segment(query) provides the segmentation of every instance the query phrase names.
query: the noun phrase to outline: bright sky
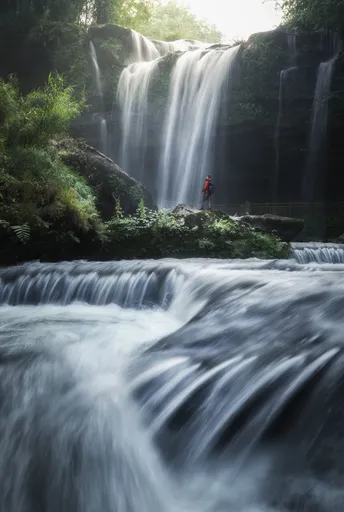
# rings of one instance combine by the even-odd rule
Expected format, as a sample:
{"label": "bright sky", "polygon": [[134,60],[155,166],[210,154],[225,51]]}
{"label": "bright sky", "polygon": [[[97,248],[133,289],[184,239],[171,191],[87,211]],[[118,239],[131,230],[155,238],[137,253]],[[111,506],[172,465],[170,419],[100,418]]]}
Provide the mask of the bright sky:
{"label": "bright sky", "polygon": [[264,0],[183,0],[198,17],[204,19],[217,26],[222,33],[230,40],[240,38],[246,38],[253,33],[273,29],[278,25],[281,19],[281,15],[276,11],[272,2],[265,3]]}

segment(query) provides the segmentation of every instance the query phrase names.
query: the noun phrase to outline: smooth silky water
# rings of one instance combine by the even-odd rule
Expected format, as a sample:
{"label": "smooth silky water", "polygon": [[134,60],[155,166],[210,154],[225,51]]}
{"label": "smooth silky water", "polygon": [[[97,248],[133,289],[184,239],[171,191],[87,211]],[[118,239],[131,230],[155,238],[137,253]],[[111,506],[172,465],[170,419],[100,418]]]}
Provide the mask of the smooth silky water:
{"label": "smooth silky water", "polygon": [[[281,512],[286,511],[335,512],[343,511],[344,441],[343,390],[344,366],[343,351],[344,265],[333,263],[329,247],[312,245],[312,252],[322,251],[322,264],[312,261],[302,264],[293,259],[282,261],[167,260],[139,262],[32,264],[0,270],[0,483],[0,511],[12,512]],[[293,250],[298,260],[307,247],[298,245]]]}

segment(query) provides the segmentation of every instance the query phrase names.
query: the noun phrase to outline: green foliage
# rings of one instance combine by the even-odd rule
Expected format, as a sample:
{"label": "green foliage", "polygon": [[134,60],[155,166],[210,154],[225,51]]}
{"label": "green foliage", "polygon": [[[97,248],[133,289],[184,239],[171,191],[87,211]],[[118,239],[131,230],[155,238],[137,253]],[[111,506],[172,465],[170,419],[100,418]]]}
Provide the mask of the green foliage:
{"label": "green foliage", "polygon": [[47,84],[43,89],[36,90],[23,97],[20,93],[17,78],[11,77],[7,83],[0,78],[0,137],[5,148],[21,146],[45,146],[52,137],[67,132],[70,121],[79,115],[84,105],[84,101],[78,102],[73,97],[73,88],[65,86],[63,77],[50,75]]}
{"label": "green foliage", "polygon": [[222,35],[215,26],[197,18],[188,7],[174,0],[165,3],[158,1],[148,3],[153,5],[150,17],[135,26],[138,31],[151,38],[168,41],[182,39],[192,39],[204,42],[209,42],[214,43],[222,41]]}
{"label": "green foliage", "polygon": [[117,215],[106,225],[106,231],[108,242],[107,250],[110,257],[125,258],[190,257],[242,258],[253,257],[271,258],[287,257],[287,245],[275,237],[270,235],[258,233],[243,224],[234,222],[225,214],[218,212],[202,212],[185,216],[171,214],[165,210],[154,212],[149,211],[141,204],[136,215],[124,218]]}
{"label": "green foliage", "polygon": [[30,226],[26,223],[22,225],[16,225],[12,226],[12,228],[20,242],[25,243],[29,241],[31,234]]}
{"label": "green foliage", "polygon": [[111,21],[122,26],[131,28],[136,30],[140,30],[144,26],[149,23],[153,15],[157,2],[156,0],[112,0],[110,11]]}
{"label": "green foliage", "polygon": [[85,44],[86,30],[84,26],[76,23],[54,22],[43,20],[35,24],[28,34],[28,43],[33,45],[34,48],[39,45],[43,49],[42,60],[44,60],[44,54],[48,60],[49,72],[53,70],[65,76],[66,84],[78,84],[77,92],[82,94],[83,90],[90,81],[90,73],[87,53],[85,50]]}
{"label": "green foliage", "polygon": [[52,137],[58,136],[66,131],[70,121],[79,114],[84,102],[77,102],[73,97],[73,90],[69,87],[65,87],[63,79],[58,76],[50,76],[45,89],[33,91],[25,96],[21,95],[16,79],[12,77],[8,82],[0,80],[0,144],[1,148],[0,165],[0,216],[2,228],[13,226],[5,232],[10,236],[12,232],[21,243],[26,243],[33,238],[46,236],[53,232],[77,240],[76,233],[94,230],[101,232],[101,226],[95,206],[94,196],[84,179],[62,163],[54,146],[50,141]]}
{"label": "green foliage", "polygon": [[344,23],[344,0],[271,0],[283,11],[285,23],[298,28],[307,28],[331,30],[338,30],[343,29]]}

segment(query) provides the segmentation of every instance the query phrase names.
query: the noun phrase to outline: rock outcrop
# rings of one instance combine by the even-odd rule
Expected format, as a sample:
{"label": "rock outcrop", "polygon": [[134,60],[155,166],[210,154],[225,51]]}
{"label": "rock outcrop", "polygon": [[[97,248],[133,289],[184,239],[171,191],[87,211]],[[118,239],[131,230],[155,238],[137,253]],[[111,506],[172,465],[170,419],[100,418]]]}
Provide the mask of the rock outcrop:
{"label": "rock outcrop", "polygon": [[256,215],[245,215],[237,219],[248,224],[257,231],[274,234],[284,241],[289,242],[293,241],[304,229],[304,220],[295,218],[284,217],[268,214],[260,216]]}
{"label": "rock outcrop", "polygon": [[240,225],[240,222],[245,228],[250,227],[255,231],[273,235],[288,243],[294,240],[304,230],[304,220],[293,218],[267,214],[262,216],[258,215],[246,215],[233,217],[224,212],[216,210],[206,211],[208,210],[198,210],[193,206],[185,204],[178,204],[172,212],[179,216],[184,216],[186,224],[191,228],[196,226],[199,228],[206,227],[215,220],[225,220],[233,222]]}
{"label": "rock outcrop", "polygon": [[53,143],[58,150],[60,156],[64,163],[72,168],[84,177],[88,183],[94,190],[97,200],[97,207],[104,221],[109,220],[114,214],[117,201],[119,201],[122,209],[125,215],[134,214],[142,199],[147,208],[155,210],[156,206],[149,192],[139,183],[124,172],[109,158],[90,146],[81,141],[77,141],[73,139],[67,138]]}

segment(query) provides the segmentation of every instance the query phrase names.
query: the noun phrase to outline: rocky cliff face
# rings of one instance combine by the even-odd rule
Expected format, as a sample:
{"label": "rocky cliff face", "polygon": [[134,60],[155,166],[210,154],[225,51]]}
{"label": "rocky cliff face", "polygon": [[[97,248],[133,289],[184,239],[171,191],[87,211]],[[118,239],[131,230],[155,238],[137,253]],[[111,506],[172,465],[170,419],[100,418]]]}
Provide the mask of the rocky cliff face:
{"label": "rocky cliff face", "polygon": [[[308,156],[312,109],[319,63],[329,60],[335,51],[332,34],[304,33],[294,36],[281,30],[276,30],[251,36],[242,46],[241,53],[232,87],[223,99],[221,109],[221,120],[212,142],[215,148],[214,168],[221,177],[217,185],[217,202],[224,204],[231,202],[241,203],[247,200],[254,202],[304,202],[306,198],[303,179]],[[329,99],[329,118],[327,143],[325,150],[326,158],[321,165],[324,176],[324,185],[313,199],[319,201],[341,201],[341,194],[344,157],[342,140],[344,133],[340,113],[344,108],[344,98],[340,88],[344,77],[343,58],[339,55],[335,68],[331,95]],[[145,164],[153,182],[155,181],[158,158],[161,147],[161,128],[167,100],[168,78],[175,61],[168,55],[160,63],[152,86],[149,113],[149,129]],[[114,107],[106,113],[112,143],[110,151],[112,158],[117,159],[120,128],[119,112],[115,101]],[[92,143],[97,145],[97,131],[90,114],[75,129],[79,135],[85,135]],[[108,66],[112,67],[110,59],[103,58],[104,74],[109,75]],[[98,32],[98,51],[102,54],[100,39],[106,33]],[[112,89],[111,102],[115,99]]]}
{"label": "rocky cliff face", "polygon": [[[222,101],[220,122],[212,142],[215,148],[214,169],[219,170],[221,178],[217,184],[217,202],[224,204],[231,202],[274,202],[304,201],[303,177],[308,155],[311,116],[318,66],[334,54],[332,34],[297,34],[295,38],[280,30],[252,35],[242,47],[233,85]],[[2,44],[1,40],[6,34],[0,34],[0,75],[17,72],[25,89],[40,85],[52,69],[65,72],[71,82],[87,90],[90,109],[72,126],[72,134],[83,138],[91,145],[100,149],[99,124],[100,115],[106,118],[108,129],[108,155],[116,161],[118,157],[120,133],[120,115],[116,101],[116,86],[122,69],[128,62],[132,48],[131,31],[116,26],[94,27],[87,32],[72,26],[51,24],[38,30],[19,33]],[[342,114],[344,110],[343,80],[344,76],[343,57],[339,56],[335,67],[329,104],[328,138],[322,170],[324,177],[324,185],[315,200],[341,201],[344,182],[344,155]],[[161,128],[167,97],[169,76],[175,59],[168,56],[161,60],[150,91],[149,127],[145,165],[154,192],[159,154],[161,147]],[[104,96],[101,102],[92,71],[89,48],[91,39],[95,47],[102,75]]]}

